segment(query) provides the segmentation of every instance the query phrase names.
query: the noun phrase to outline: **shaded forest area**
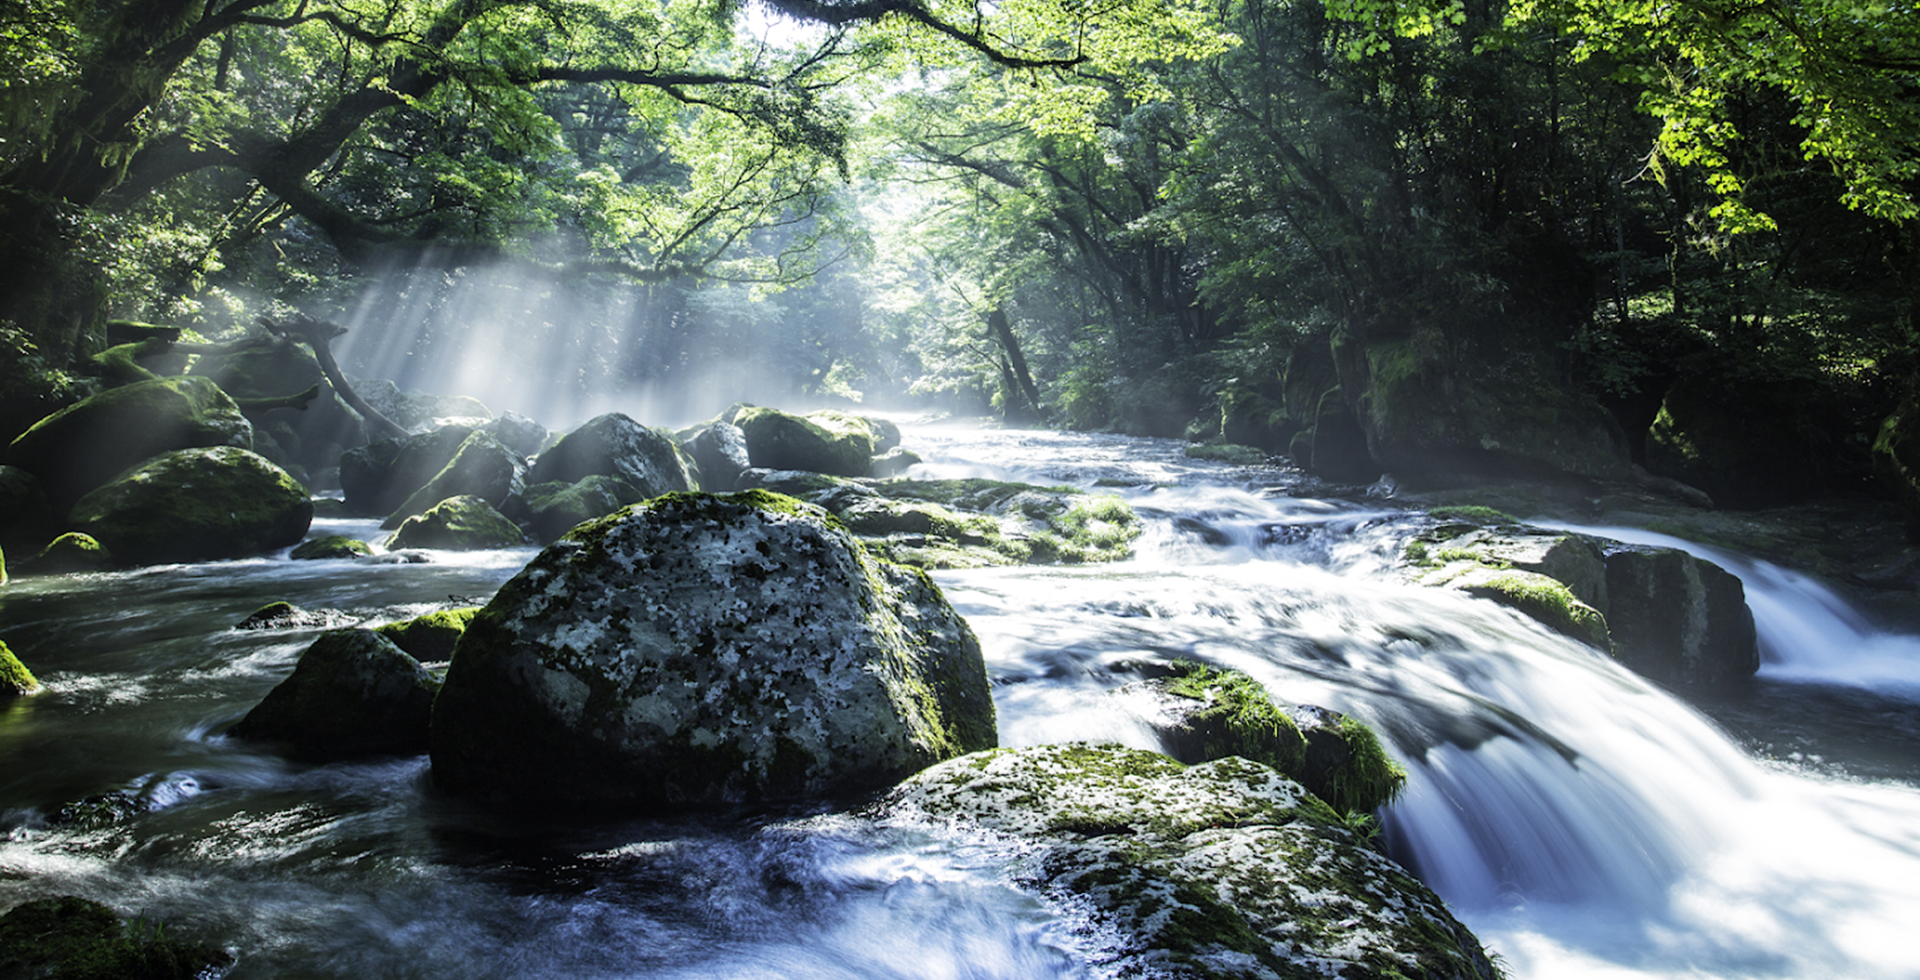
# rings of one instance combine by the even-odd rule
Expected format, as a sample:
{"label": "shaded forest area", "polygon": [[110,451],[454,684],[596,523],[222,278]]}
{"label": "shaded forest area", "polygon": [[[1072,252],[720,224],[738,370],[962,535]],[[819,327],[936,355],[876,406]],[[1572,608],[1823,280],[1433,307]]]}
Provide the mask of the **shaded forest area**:
{"label": "shaded forest area", "polygon": [[1545,474],[1621,479],[1633,463],[1741,508],[1861,491],[1915,496],[1915,303],[1920,297],[1920,12],[1871,0],[1759,2],[1257,0],[974,3],[916,0],[0,0],[0,426],[6,438],[89,392],[165,366],[169,346],[109,333],[116,320],[176,325],[187,342],[268,342],[256,320],[304,313],[350,327],[339,347],[347,371],[450,394],[481,395],[562,424],[643,393],[661,416],[694,418],[730,401],[845,400],[1004,415],[1008,420],[1252,445],[1339,481]]}

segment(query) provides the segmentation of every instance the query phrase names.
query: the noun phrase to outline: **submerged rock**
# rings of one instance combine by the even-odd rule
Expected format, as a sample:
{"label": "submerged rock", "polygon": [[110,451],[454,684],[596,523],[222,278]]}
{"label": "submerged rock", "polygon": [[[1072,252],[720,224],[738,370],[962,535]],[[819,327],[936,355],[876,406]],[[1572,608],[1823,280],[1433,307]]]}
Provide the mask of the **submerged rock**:
{"label": "submerged rock", "polygon": [[113,479],[122,471],[154,456],[176,450],[215,447],[252,448],[252,427],[232,399],[211,380],[200,377],[170,377],[135,383],[102,392],[41,420],[15,439],[6,452],[5,462],[34,473],[57,511]]}
{"label": "submerged rock", "polygon": [[285,743],[296,756],[319,759],[344,758],[374,754],[412,754],[426,751],[430,713],[439,683],[419,662],[389,640],[370,630],[344,629],[323,633],[301,657],[291,676],[277,686],[230,731],[235,737]]}
{"label": "submerged rock", "polygon": [[0,916],[0,977],[75,980],[98,978],[133,978],[137,980],[189,980],[211,974],[233,963],[230,955],[215,946],[183,941],[169,936],[156,924],[148,921],[140,928],[131,927],[108,907],[81,897],[63,896],[23,902]]}
{"label": "submerged rock", "polygon": [[233,627],[239,630],[298,629],[335,625],[337,614],[310,611],[283,600],[266,603]]}
{"label": "submerged rock", "polygon": [[292,545],[302,540],[311,523],[312,506],[306,490],[283,470],[248,450],[224,446],[215,448],[180,450],[150,459],[82,498],[73,508],[70,519],[76,528],[103,543],[119,561],[136,564],[201,561],[240,557]]}
{"label": "submerged rock", "polygon": [[1019,878],[1109,942],[1115,975],[1195,977],[1372,977],[1493,978],[1498,976],[1478,941],[1430,890],[1393,861],[1368,848],[1324,803],[1271,768],[1237,756],[1189,767],[1160,755],[1115,746],[1080,743],[978,753],[939,764],[907,780],[884,800],[877,812],[893,820],[986,830],[1026,849]]}
{"label": "submerged rock", "polygon": [[520,547],[526,543],[525,535],[516,525],[481,498],[470,496],[460,496],[443,500],[420,515],[407,518],[385,543],[386,550],[393,551],[412,548],[446,550],[481,550]]}
{"label": "submerged rock", "polygon": [[528,481],[534,483],[562,482],[571,484],[593,475],[617,476],[648,497],[695,488],[674,440],[619,413],[609,413],[592,419],[564,437],[536,458]]}
{"label": "submerged rock", "polygon": [[978,643],[929,580],[911,570],[876,561],[824,512],[789,498],[751,491],[727,495],[670,494],[572,530],[507,583],[467,628],[434,711],[432,741],[435,780],[452,791],[525,803],[597,802],[645,808],[811,797],[886,785],[935,761],[993,744],[993,709]]}

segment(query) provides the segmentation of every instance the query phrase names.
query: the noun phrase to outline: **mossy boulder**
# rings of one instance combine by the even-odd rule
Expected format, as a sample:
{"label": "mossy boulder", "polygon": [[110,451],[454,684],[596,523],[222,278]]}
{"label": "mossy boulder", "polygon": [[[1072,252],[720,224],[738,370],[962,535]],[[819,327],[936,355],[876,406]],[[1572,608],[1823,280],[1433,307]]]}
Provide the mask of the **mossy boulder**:
{"label": "mossy boulder", "polygon": [[440,663],[451,659],[456,643],[480,607],[467,607],[456,609],[435,611],[405,621],[387,624],[376,628],[374,632],[385,638],[422,663]]}
{"label": "mossy boulder", "polygon": [[237,738],[284,743],[295,756],[314,759],[333,759],[382,754],[413,754],[426,751],[431,709],[440,683],[417,660],[377,632],[360,629],[339,629],[322,634],[302,655],[291,675],[271,692],[229,731]]}
{"label": "mossy boulder", "polygon": [[1237,755],[1266,765],[1297,781],[1339,813],[1367,813],[1395,799],[1406,780],[1405,771],[1387,755],[1372,730],[1358,720],[1315,705],[1280,707],[1260,684],[1241,672],[1214,668],[1188,661],[1172,663],[1169,674],[1137,685],[1157,699],[1159,711],[1154,723],[1167,755],[1191,765]]}
{"label": "mossy boulder", "polygon": [[1016,881],[1041,893],[1086,932],[1099,935],[1115,975],[1206,977],[1496,978],[1497,974],[1478,941],[1440,899],[1404,869],[1365,845],[1323,802],[1271,768],[1237,756],[1188,767],[1164,756],[1115,746],[1071,744],[973,754],[939,764],[902,783],[881,803],[878,813],[901,822],[987,832],[1022,849]]}
{"label": "mossy boulder", "polygon": [[76,528],[103,543],[120,562],[136,564],[200,561],[239,557],[293,545],[303,539],[311,522],[312,506],[306,490],[285,471],[246,449],[225,447],[179,450],[149,459],[77,501],[69,517]]}
{"label": "mossy boulder", "polygon": [[1671,685],[1721,685],[1749,678],[1760,666],[1756,630],[1740,579],[1716,565],[1676,549],[1618,545],[1606,555],[1609,621],[1612,625],[1614,657],[1641,675]]}
{"label": "mossy boulder", "polygon": [[446,550],[480,550],[522,547],[527,541],[521,529],[480,497],[460,496],[441,501],[421,514],[406,519],[384,544],[389,551],[411,548]]}
{"label": "mossy boulder", "polygon": [[408,518],[420,514],[444,499],[465,496],[479,497],[504,514],[524,509],[522,498],[529,473],[528,464],[521,456],[484,431],[475,431],[462,441],[453,456],[444,467],[397,507],[381,526],[393,530]]}
{"label": "mossy boulder", "polygon": [[833,479],[821,489],[800,485],[796,493],[836,514],[880,555],[899,563],[934,569],[1020,564],[1066,564],[1104,562],[1127,557],[1142,528],[1136,513],[1117,495],[1084,493],[1069,487],[1047,487],[981,479],[941,480],[896,480],[861,483]]}
{"label": "mossy boulder", "polygon": [[305,540],[291,550],[290,559],[301,560],[348,559],[373,554],[373,549],[367,542],[344,535],[325,535]]}
{"label": "mossy boulder", "polygon": [[533,483],[563,482],[571,484],[593,475],[611,476],[626,481],[647,497],[693,489],[694,483],[677,445],[670,437],[645,426],[620,412],[598,416],[566,435],[535,459],[529,480]]}
{"label": "mossy boulder", "polygon": [[17,563],[14,572],[18,575],[68,574],[101,571],[112,567],[116,563],[113,554],[94,537],[80,532],[67,532],[57,537],[31,556]]}
{"label": "mossy boulder", "polygon": [[775,409],[755,407],[741,410],[732,421],[743,432],[752,466],[780,470],[800,470],[850,477],[863,477],[868,473],[874,453],[872,433],[866,425],[824,415],[817,420],[789,414]]}
{"label": "mossy boulder", "polygon": [[16,697],[33,693],[40,688],[40,684],[30,671],[17,657],[4,642],[0,640],[0,699]]}
{"label": "mossy boulder", "polygon": [[1197,443],[1185,446],[1184,453],[1189,458],[1220,462],[1238,466],[1257,466],[1267,464],[1270,455],[1265,451],[1251,446],[1228,443]]}
{"label": "mossy boulder", "polygon": [[646,499],[649,495],[625,480],[613,476],[594,474],[573,483],[555,482],[538,484],[528,487],[525,494],[528,529],[537,542],[550,543],[583,522],[608,515],[622,508]]}
{"label": "mossy boulder", "polygon": [[55,510],[61,510],[137,463],[174,450],[213,447],[251,448],[252,427],[232,399],[208,378],[171,376],[106,390],[41,420],[14,440],[6,452],[5,463],[34,473]]}
{"label": "mossy boulder", "polygon": [[1581,641],[1603,651],[1612,650],[1607,618],[1595,608],[1581,601],[1560,581],[1541,574],[1514,569],[1479,568],[1470,570],[1446,583],[1449,587],[1508,606],[1562,634]]}
{"label": "mossy boulder", "polygon": [[339,475],[346,508],[355,515],[383,517],[390,514],[447,466],[474,430],[473,426],[457,424],[439,427],[429,432],[400,438],[380,440],[344,453],[341,458]]}
{"label": "mossy boulder", "polygon": [[211,975],[232,963],[232,957],[219,947],[174,939],[152,924],[130,926],[108,907],[83,898],[64,896],[26,901],[0,916],[0,977],[57,980],[186,980]]}
{"label": "mossy boulder", "polygon": [[546,448],[552,435],[543,425],[525,416],[508,410],[497,417],[482,429],[512,451],[523,457],[532,457]]}
{"label": "mossy boulder", "polygon": [[831,432],[842,433],[864,432],[869,438],[871,455],[879,455],[899,446],[901,441],[901,434],[897,425],[884,419],[859,415],[835,409],[822,409],[805,413],[802,417]]}
{"label": "mossy boulder", "polygon": [[459,793],[522,803],[594,803],[644,809],[813,797],[886,785],[941,759],[993,744],[993,708],[977,641],[928,579],[912,570],[878,561],[823,511],[790,498],[750,490],[729,495],[669,494],[575,529],[533,559],[469,624],[435,707],[431,742],[436,783]]}
{"label": "mossy boulder", "polygon": [[738,427],[727,421],[717,419],[687,429],[675,435],[698,469],[698,481],[701,488],[710,492],[727,492],[736,489],[740,475],[751,466],[744,435]]}

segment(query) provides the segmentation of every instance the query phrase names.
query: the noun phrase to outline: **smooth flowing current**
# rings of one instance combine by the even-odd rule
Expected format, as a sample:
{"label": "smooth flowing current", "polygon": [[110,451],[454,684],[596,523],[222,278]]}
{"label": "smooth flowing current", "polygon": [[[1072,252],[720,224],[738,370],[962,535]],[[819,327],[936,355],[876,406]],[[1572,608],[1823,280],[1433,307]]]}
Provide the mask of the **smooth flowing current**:
{"label": "smooth flowing current", "polygon": [[[1156,748],[1142,705],[1122,691],[1144,664],[1183,656],[1248,671],[1284,702],[1321,704],[1368,720],[1410,772],[1407,792],[1381,813],[1390,852],[1439,892],[1516,978],[1920,978],[1920,638],[1882,635],[1819,584],[1737,556],[1713,555],[1746,580],[1767,663],[1751,688],[1691,706],[1587,649],[1486,601],[1402,584],[1391,566],[1414,517],[1388,499],[1369,506],[1273,493],[1285,475],[1186,460],[1178,443],[1105,436],[907,426],[905,443],[928,459],[914,477],[978,476],[1115,488],[1148,523],[1133,560],[1115,565],[941,572],[935,578],[982,639],[1006,746],[1090,738]],[[429,562],[251,560],[28,580],[0,587],[0,634],[47,688],[0,707],[0,908],[51,894],[81,894],[234,949],[232,977],[1091,978],[1111,975],[1098,930],[1009,882],[1010,854],[945,828],[884,823],[833,810],[634,820],[511,817],[433,792],[425,757],[324,765],[299,764],[219,734],[283,678],[320,629],[239,632],[231,627],[265,602],[283,599],[347,625],[376,624],[486,598],[534,555],[528,550],[432,554]],[[110,791],[131,794],[150,812],[89,830],[51,821],[61,805]],[[378,540],[374,522],[324,520],[315,528]]]}

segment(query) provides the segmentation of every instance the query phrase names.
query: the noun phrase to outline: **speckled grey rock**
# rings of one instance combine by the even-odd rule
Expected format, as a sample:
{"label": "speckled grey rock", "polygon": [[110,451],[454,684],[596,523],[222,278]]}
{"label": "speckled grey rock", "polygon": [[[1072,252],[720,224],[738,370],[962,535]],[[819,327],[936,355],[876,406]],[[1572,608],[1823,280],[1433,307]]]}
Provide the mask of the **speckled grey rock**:
{"label": "speckled grey rock", "polygon": [[507,583],[466,629],[434,712],[432,750],[436,783],[462,794],[535,804],[600,803],[639,809],[813,797],[886,785],[941,759],[993,744],[993,711],[978,642],[925,576],[876,561],[824,512],[793,499],[752,491],[730,495],[671,494],[574,529]]}
{"label": "speckled grey rock", "polygon": [[1496,975],[1479,942],[1430,890],[1395,863],[1365,846],[1315,796],[1266,766],[1235,756],[1189,768],[1161,755],[1116,746],[1076,744],[977,753],[931,767],[897,787],[877,809],[883,819],[965,833],[983,831],[1025,851],[1018,872],[1022,883],[1042,893],[1076,926],[1104,940],[1106,965],[1114,975],[1192,978],[1492,978]]}
{"label": "speckled grey rock", "polygon": [[529,483],[565,482],[570,484],[595,474],[619,477],[640,490],[646,496],[693,489],[694,484],[672,438],[652,430],[621,413],[610,413],[596,417],[565,436],[535,459]]}
{"label": "speckled grey rock", "polygon": [[323,634],[302,655],[292,675],[275,688],[230,731],[237,737],[283,743],[300,757],[328,759],[374,754],[409,754],[424,751],[431,706],[439,684],[421,664],[383,636],[364,629],[342,629]]}
{"label": "speckled grey rock", "polygon": [[697,426],[681,443],[699,467],[701,488],[711,492],[724,492],[736,489],[739,476],[751,466],[745,438],[740,428],[726,421],[717,420]]}

